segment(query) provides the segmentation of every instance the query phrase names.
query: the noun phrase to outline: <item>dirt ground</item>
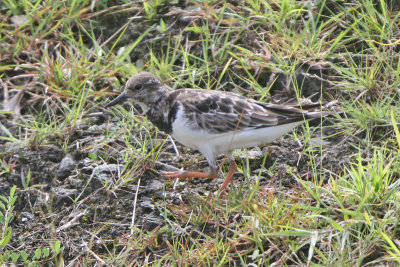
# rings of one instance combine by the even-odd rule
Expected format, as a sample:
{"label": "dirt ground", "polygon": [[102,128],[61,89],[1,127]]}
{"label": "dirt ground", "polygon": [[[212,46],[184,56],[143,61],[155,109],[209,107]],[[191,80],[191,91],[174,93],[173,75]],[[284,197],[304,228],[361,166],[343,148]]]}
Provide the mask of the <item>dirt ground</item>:
{"label": "dirt ground", "polygon": [[[187,149],[176,142],[177,152],[172,141],[164,134],[158,131],[142,117],[138,116],[152,134],[158,133],[151,146],[156,146],[166,140],[159,156],[153,160],[138,158],[130,165],[139,175],[125,182],[119,176],[124,166],[124,159],[127,149],[117,134],[109,139],[108,131],[125,131],[117,117],[103,107],[111,97],[94,100],[99,105],[84,115],[84,120],[62,134],[56,133],[48,135],[42,140],[27,139],[19,142],[1,139],[0,146],[3,161],[13,168],[0,176],[0,194],[6,197],[13,184],[20,188],[11,224],[14,237],[10,245],[16,249],[23,243],[26,251],[33,251],[38,247],[46,247],[51,240],[60,240],[64,249],[63,253],[65,261],[73,261],[77,256],[90,254],[89,249],[96,254],[121,250],[126,243],[126,236],[130,234],[134,209],[135,225],[144,232],[168,225],[162,208],[177,205],[190,205],[197,197],[204,197],[216,192],[223,179],[193,179],[189,181],[164,180],[160,175],[159,171],[180,168],[198,170],[207,167],[206,161],[198,152]],[[330,173],[341,174],[344,166],[356,151],[353,145],[358,140],[344,135],[335,135],[321,144],[320,121],[310,122],[312,136],[307,145],[288,135],[267,146],[235,152],[235,157],[239,165],[250,168],[249,176],[237,172],[230,187],[239,187],[258,180],[263,188],[285,188],[291,190],[299,185],[293,174],[306,180],[317,179],[329,179]],[[326,80],[334,79],[336,72],[329,68],[305,63],[297,67],[296,78],[297,84],[302,84],[302,97],[329,102],[338,94]],[[258,82],[267,85],[273,79],[277,79],[266,101],[277,103],[296,102],[292,79],[283,73],[264,70],[256,73]],[[198,7],[186,6],[183,0],[176,5],[164,7],[160,12],[168,25],[175,25],[169,29],[169,35],[178,34],[195,19],[188,11]],[[29,105],[33,99],[32,94],[24,93],[21,99],[20,116],[0,115],[2,126],[14,136],[23,136],[24,125],[21,121],[30,119],[32,115]],[[98,34],[104,40],[113,35],[136,12],[130,11],[116,15],[104,15],[96,17]],[[141,46],[130,54],[131,61],[138,63],[149,59],[147,47],[158,46],[160,51],[165,51],[167,44],[159,39],[164,37],[158,32],[150,32],[141,42]],[[152,25],[132,22],[119,45],[124,46]],[[332,135],[343,130],[335,126],[335,117],[322,120],[323,136]],[[238,42],[251,50],[258,45],[253,41],[261,37],[244,32]],[[242,80],[234,79],[225,83],[224,90],[236,90],[247,86]],[[8,79],[28,73],[22,69],[7,71]],[[19,84],[31,86],[32,78],[17,78]],[[100,80],[96,86],[100,90],[108,86],[110,81]],[[139,137],[147,133],[142,127],[130,135]],[[185,38],[195,41],[197,36],[191,32],[187,32]],[[37,101],[33,104],[38,108],[43,107],[43,101]],[[127,110],[138,115],[130,105],[125,105]],[[312,160],[318,171],[310,171]],[[302,135],[304,130],[300,126],[295,133]],[[165,252],[164,248],[153,252],[161,255]],[[109,91],[120,91],[122,88],[109,88]],[[132,147],[137,147],[136,141],[132,138]],[[23,181],[30,177],[29,187]],[[312,173],[320,173],[319,177],[312,177]],[[264,168],[262,169],[265,154],[267,158]],[[115,76],[122,81],[127,77]],[[173,10],[177,15],[167,15]],[[321,97],[321,85],[325,89]],[[194,43],[198,50],[201,44]],[[68,138],[68,147],[63,146]],[[221,155],[219,162],[225,161]],[[23,62],[24,58],[20,57],[18,61]],[[167,81],[172,88],[174,83]],[[238,74],[245,71],[238,69]],[[249,90],[248,96],[253,97]],[[83,42],[90,43],[90,39]]]}

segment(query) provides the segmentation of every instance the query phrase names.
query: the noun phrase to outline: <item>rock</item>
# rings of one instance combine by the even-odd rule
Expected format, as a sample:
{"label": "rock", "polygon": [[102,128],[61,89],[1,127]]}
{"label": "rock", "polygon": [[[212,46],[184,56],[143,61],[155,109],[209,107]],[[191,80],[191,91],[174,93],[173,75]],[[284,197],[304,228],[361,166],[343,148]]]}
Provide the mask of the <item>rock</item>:
{"label": "rock", "polygon": [[331,142],[324,140],[321,139],[321,137],[314,137],[316,138],[312,138],[309,140],[310,144],[314,145],[315,146],[326,146],[331,144]]}
{"label": "rock", "polygon": [[254,148],[256,149],[250,150],[247,152],[247,157],[250,158],[259,158],[263,156],[263,152],[258,148]]}
{"label": "rock", "polygon": [[70,176],[65,180],[74,188],[83,188],[85,186],[86,182],[85,180],[80,179],[76,179],[72,176]]}
{"label": "rock", "polygon": [[257,174],[261,173],[262,174],[268,174],[268,169],[264,168],[260,168],[252,170],[252,173],[257,175]]}
{"label": "rock", "polygon": [[104,182],[109,182],[113,180],[110,178],[114,178],[118,179],[118,173],[119,165],[115,164],[105,164],[97,166],[93,169],[92,176],[97,179]]}
{"label": "rock", "polygon": [[53,187],[51,190],[51,191],[55,196],[55,206],[60,207],[60,205],[71,204],[72,204],[73,200],[74,199],[78,196],[78,192],[77,189],[69,189],[62,186],[58,186],[60,187]]}
{"label": "rock", "polygon": [[28,21],[29,21],[29,18],[25,15],[15,15],[10,18],[11,22],[11,24],[16,24],[14,25],[20,26],[24,24]]}
{"label": "rock", "polygon": [[254,183],[254,185],[257,181],[258,179],[259,183],[263,183],[267,181],[266,177],[262,176],[254,175],[249,177],[249,181],[250,183]]}
{"label": "rock", "polygon": [[28,212],[21,212],[19,217],[18,218],[24,226],[24,229],[27,231],[31,231],[35,226],[37,222],[35,217],[32,213]]}
{"label": "rock", "polygon": [[88,158],[84,158],[83,160],[79,162],[78,167],[80,168],[80,172],[83,173],[88,174],[92,174],[95,167],[97,167],[97,163],[95,162],[91,159],[87,157]]}
{"label": "rock", "polygon": [[155,209],[154,202],[151,198],[144,197],[142,202],[138,205],[142,208],[143,212],[147,212],[152,211]]}
{"label": "rock", "polygon": [[[155,167],[157,170],[168,171],[178,171],[179,169],[175,167],[165,163],[163,163],[159,161],[157,161],[155,165]],[[172,159],[174,156],[174,154],[165,152],[163,153],[169,156],[169,154]]]}
{"label": "rock", "polygon": [[164,185],[164,183],[158,180],[153,180],[149,186],[148,189],[152,191],[158,191],[162,189],[163,189]]}
{"label": "rock", "polygon": [[40,156],[42,157],[42,159],[50,161],[54,163],[58,163],[61,161],[62,161],[64,154],[61,148],[58,147],[53,145],[43,146]]}
{"label": "rock", "polygon": [[92,134],[94,133],[98,133],[100,134],[105,132],[103,131],[106,131],[108,127],[106,124],[102,124],[100,125],[93,125],[89,127],[88,128],[86,134],[86,135],[90,135],[88,133]]}
{"label": "rock", "polygon": [[109,230],[109,234],[113,236],[118,236],[122,235],[122,231],[115,229],[116,228],[112,228]]}
{"label": "rock", "polygon": [[149,218],[147,218],[143,223],[143,230],[151,231],[155,229],[157,226],[161,224],[157,219]]}
{"label": "rock", "polygon": [[115,164],[105,164],[97,166],[93,169],[90,180],[90,186],[89,191],[93,192],[94,191],[104,186],[104,183],[112,183],[119,178],[118,173],[119,165]]}
{"label": "rock", "polygon": [[57,174],[57,177],[60,179],[64,179],[68,177],[76,167],[76,163],[72,154],[67,154],[61,161]]}
{"label": "rock", "polygon": [[23,222],[32,221],[34,219],[34,215],[28,212],[21,212],[20,217],[21,221]]}

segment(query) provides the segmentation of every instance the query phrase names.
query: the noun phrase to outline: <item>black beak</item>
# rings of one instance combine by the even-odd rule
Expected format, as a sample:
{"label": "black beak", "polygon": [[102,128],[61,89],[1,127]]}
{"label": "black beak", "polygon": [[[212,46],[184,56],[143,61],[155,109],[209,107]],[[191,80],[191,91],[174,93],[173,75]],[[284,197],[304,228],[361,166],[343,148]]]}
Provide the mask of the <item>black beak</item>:
{"label": "black beak", "polygon": [[105,108],[107,108],[113,106],[117,104],[123,103],[127,98],[126,94],[125,93],[124,91],[123,93],[122,93],[117,97],[106,105],[105,104]]}

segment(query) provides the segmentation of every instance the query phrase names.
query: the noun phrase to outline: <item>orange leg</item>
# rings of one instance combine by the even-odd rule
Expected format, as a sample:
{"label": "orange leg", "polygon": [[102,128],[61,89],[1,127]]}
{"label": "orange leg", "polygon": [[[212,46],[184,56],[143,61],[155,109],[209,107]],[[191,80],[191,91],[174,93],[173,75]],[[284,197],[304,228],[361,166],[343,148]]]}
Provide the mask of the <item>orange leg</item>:
{"label": "orange leg", "polygon": [[[183,170],[170,172],[164,172],[166,171],[161,172],[161,175],[168,179],[175,178],[183,179],[194,178],[218,178],[218,172],[216,169],[212,169],[209,173],[204,172],[186,171]],[[231,160],[229,166],[228,173],[222,185],[221,186],[220,191],[223,192],[229,184],[231,182],[232,178],[235,173],[237,169],[237,166],[234,160]]]}
{"label": "orange leg", "polygon": [[166,178],[177,178],[181,179],[192,178],[218,178],[218,171],[216,170],[211,170],[209,173],[203,172],[186,171],[180,170],[181,171],[165,172],[161,172],[162,175]]}
{"label": "orange leg", "polygon": [[228,173],[220,189],[221,192],[223,192],[227,186],[228,186],[231,181],[233,176],[235,173],[237,169],[237,166],[234,160],[232,160],[231,162],[230,160],[229,170],[228,168]]}

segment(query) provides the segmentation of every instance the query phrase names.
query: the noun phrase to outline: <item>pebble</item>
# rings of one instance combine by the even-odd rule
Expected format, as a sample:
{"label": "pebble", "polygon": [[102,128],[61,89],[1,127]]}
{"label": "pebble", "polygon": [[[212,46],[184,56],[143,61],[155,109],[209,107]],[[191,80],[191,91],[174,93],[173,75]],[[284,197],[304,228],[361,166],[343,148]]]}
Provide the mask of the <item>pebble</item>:
{"label": "pebble", "polygon": [[29,21],[29,18],[25,15],[15,15],[10,18],[11,22],[11,24],[16,24],[14,25],[20,26],[24,24]]}
{"label": "pebble", "polygon": [[143,201],[139,204],[141,208],[142,208],[144,212],[149,211],[153,211],[155,209],[154,202],[151,198],[149,198],[145,197]]}
{"label": "pebble", "polygon": [[57,174],[57,177],[60,179],[64,179],[68,177],[76,167],[76,163],[74,158],[72,154],[67,154],[61,161]]}
{"label": "pebble", "polygon": [[113,178],[118,179],[118,173],[119,165],[115,164],[102,164],[104,165],[100,165],[94,168],[92,173],[93,177],[105,182],[109,182]]}
{"label": "pebble", "polygon": [[151,231],[152,230],[156,228],[156,227],[161,223],[157,221],[152,219],[146,219],[143,224],[143,230]]}
{"label": "pebble", "polygon": [[164,185],[164,183],[158,180],[153,180],[149,186],[148,189],[152,191],[158,191],[163,189]]}
{"label": "pebble", "polygon": [[59,187],[53,187],[51,190],[51,191],[55,196],[55,206],[60,207],[60,205],[69,204],[67,205],[72,204],[74,198],[75,199],[78,195],[78,190],[76,189],[72,189],[66,188],[62,186],[57,186]]}

